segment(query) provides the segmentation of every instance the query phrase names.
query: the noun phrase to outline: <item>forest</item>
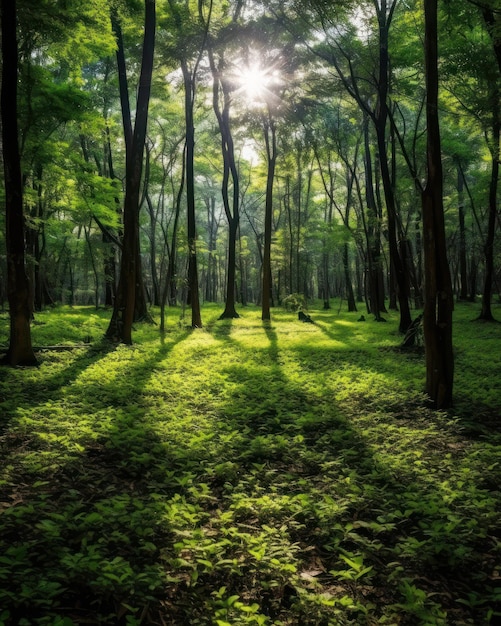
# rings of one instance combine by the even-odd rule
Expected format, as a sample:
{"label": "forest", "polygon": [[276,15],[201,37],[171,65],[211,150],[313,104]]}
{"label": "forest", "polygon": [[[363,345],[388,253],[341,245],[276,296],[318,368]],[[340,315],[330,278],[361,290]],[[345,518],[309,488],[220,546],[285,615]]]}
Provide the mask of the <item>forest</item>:
{"label": "forest", "polygon": [[501,252],[498,197],[501,135],[501,8],[495,0],[1,0],[1,118],[0,337],[0,626],[99,624],[334,626],[338,625],[501,624],[500,427]]}

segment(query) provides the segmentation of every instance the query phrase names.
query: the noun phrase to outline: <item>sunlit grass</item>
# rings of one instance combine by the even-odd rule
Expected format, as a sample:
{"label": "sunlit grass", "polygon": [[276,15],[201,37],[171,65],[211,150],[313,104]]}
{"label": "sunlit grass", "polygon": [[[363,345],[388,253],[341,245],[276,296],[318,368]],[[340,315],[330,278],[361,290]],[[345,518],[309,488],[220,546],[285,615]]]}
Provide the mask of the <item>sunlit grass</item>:
{"label": "sunlit grass", "polygon": [[[429,410],[423,392],[425,371],[423,353],[398,351],[397,314],[387,314],[388,323],[358,322],[358,314],[310,309],[314,324],[300,323],[295,314],[274,309],[271,323],[262,323],[257,307],[244,308],[239,319],[219,321],[220,308],[210,304],[203,309],[204,329],[190,331],[180,309],[169,310],[163,336],[156,325],[137,324],[133,346],[112,346],[101,342],[110,313],[86,308],[62,308],[38,314],[33,330],[35,345],[78,344],[78,350],[39,352],[40,367],[1,370],[0,452],[4,460],[0,476],[0,624],[122,624],[159,623],[201,625],[263,624],[309,626],[344,624],[495,624],[501,614],[499,521],[501,454],[499,426],[494,419],[501,411],[500,352],[501,326],[474,323],[475,306],[459,305],[455,313],[456,386],[457,408],[446,414]],[[0,319],[6,334],[7,318]]]}

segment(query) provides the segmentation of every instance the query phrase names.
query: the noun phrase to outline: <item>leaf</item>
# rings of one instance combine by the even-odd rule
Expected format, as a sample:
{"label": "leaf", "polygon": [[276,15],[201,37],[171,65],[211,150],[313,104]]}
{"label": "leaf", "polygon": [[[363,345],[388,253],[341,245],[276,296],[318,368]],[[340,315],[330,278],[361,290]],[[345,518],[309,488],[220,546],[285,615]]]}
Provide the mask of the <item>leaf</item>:
{"label": "leaf", "polygon": [[304,579],[305,580],[312,580],[317,576],[321,575],[324,571],[317,569],[313,569],[311,570],[307,570],[300,573],[300,578]]}

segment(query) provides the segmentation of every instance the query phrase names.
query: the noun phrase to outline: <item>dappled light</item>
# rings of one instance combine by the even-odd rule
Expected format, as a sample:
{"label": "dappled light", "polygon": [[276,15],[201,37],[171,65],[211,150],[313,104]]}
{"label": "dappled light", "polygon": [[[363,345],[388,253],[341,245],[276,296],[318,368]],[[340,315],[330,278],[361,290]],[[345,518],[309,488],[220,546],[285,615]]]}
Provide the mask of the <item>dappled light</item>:
{"label": "dappled light", "polygon": [[0,184],[4,222],[0,229],[0,565],[0,626],[495,626],[501,623],[501,322],[501,247],[499,227],[501,49],[499,0],[453,2],[384,0],[90,1],[1,0],[0,151],[4,174]]}
{"label": "dappled light", "polygon": [[[490,449],[458,428],[462,417],[430,411],[414,377],[423,378],[423,365],[403,352],[388,351],[388,336],[397,325],[359,324],[349,315],[310,310],[314,324],[302,324],[295,314],[276,310],[273,323],[262,324],[257,309],[249,309],[238,319],[217,321],[217,308],[205,307],[206,329],[194,330],[177,326],[173,316],[162,339],[153,326],[137,326],[138,343],[109,351],[89,345],[86,352],[42,353],[39,371],[7,371],[2,384],[10,421],[2,421],[1,528],[3,584],[2,599],[14,621],[23,616],[59,615],[78,623],[125,623],[125,616],[145,616],[146,622],[207,623],[207,616],[237,624],[251,614],[266,624],[287,620],[310,626],[346,619],[361,625],[368,614],[391,623],[431,623],[438,620],[481,620],[497,601],[489,577],[494,564],[499,502],[497,497],[498,471],[491,454],[498,454],[498,435],[490,432]],[[66,310],[40,315],[39,332],[51,337],[54,317],[65,319]],[[470,360],[467,336],[459,354],[466,364]],[[106,324],[104,314],[93,317],[95,331]],[[490,342],[500,331],[488,330],[483,341]],[[36,400],[23,385],[28,375]],[[457,323],[467,323],[468,309]]]}

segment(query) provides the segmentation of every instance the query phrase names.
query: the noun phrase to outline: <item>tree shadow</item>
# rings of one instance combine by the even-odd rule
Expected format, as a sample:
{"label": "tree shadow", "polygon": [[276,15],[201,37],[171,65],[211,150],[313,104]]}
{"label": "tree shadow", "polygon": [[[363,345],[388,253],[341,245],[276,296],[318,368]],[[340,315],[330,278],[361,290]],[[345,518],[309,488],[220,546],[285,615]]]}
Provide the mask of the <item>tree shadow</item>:
{"label": "tree shadow", "polygon": [[[235,473],[233,464],[213,482],[213,490],[222,489],[229,501],[247,488],[248,505],[239,504],[237,524],[254,527],[257,534],[264,524],[287,528],[291,546],[299,544],[307,557],[299,566],[306,572],[314,570],[316,588],[340,598],[348,596],[372,606],[377,617],[384,617],[384,605],[400,603],[402,607],[402,624],[426,623],[445,610],[453,620],[466,612],[455,601],[455,591],[480,598],[495,558],[495,539],[470,536],[461,523],[461,502],[452,504],[446,476],[428,475],[420,469],[420,453],[435,459],[456,454],[461,457],[465,448],[459,436],[446,446],[427,434],[429,411],[423,416],[420,405],[400,424],[416,433],[420,452],[416,455],[412,446],[402,452],[396,439],[395,450],[409,464],[397,464],[391,456],[385,457],[383,449],[393,450],[383,438],[381,448],[368,440],[367,431],[372,426],[349,411],[313,383],[314,375],[333,362],[341,372],[345,363],[350,363],[350,349],[332,350],[338,356],[326,360],[326,351],[315,358],[299,347],[294,350],[304,374],[296,378],[286,377],[280,365],[281,358],[277,333],[271,328],[263,326],[270,345],[262,350],[268,360],[260,358],[255,366],[240,364],[225,368],[225,376],[234,385],[231,399],[222,410],[225,437],[230,443],[223,456],[238,463],[239,471]],[[243,567],[248,578],[257,577],[263,583],[251,592],[242,581],[226,581],[229,593],[244,595],[251,593],[270,619],[280,619],[300,596],[313,592],[307,574],[302,585],[285,579],[282,585],[268,592],[270,582],[264,574],[258,575],[250,558]],[[353,562],[362,557],[371,574],[360,581],[339,555],[348,555]],[[293,514],[284,517],[284,510],[271,506],[269,498],[289,502]],[[476,619],[485,619],[486,609],[480,605],[469,609]],[[470,514],[470,524],[484,526],[483,513],[479,510],[477,516]],[[370,410],[360,398],[353,406],[363,413]],[[400,418],[375,414],[374,420],[392,422]],[[302,613],[298,623],[312,624],[310,615]],[[415,599],[403,601],[406,593],[415,593]],[[340,339],[334,334],[320,329],[332,339]],[[232,342],[231,336],[220,336],[221,340]],[[484,511],[492,506],[487,497]],[[322,362],[311,366],[314,358]],[[336,571],[347,578],[337,578]]]}
{"label": "tree shadow", "polygon": [[[197,464],[158,433],[147,417],[148,407],[142,404],[141,395],[152,374],[174,347],[192,333],[187,332],[151,351],[146,359],[134,359],[134,348],[120,348],[130,356],[119,377],[107,380],[89,377],[82,381],[78,380],[109,353],[118,353],[113,365],[118,365],[120,347],[109,346],[109,350],[77,359],[62,373],[58,372],[43,388],[45,394],[32,404],[27,399],[18,407],[23,411],[41,411],[46,400],[54,407],[59,403],[71,407],[71,420],[87,421],[79,440],[69,440],[64,431],[71,435],[71,426],[56,419],[44,430],[30,433],[24,441],[5,441],[6,452],[21,452],[0,492],[6,518],[2,525],[0,552],[6,555],[10,575],[8,580],[2,578],[1,607],[9,613],[4,624],[18,624],[24,619],[34,623],[48,615],[70,618],[75,623],[106,624],[125,624],[133,614],[148,622],[148,598],[152,598],[152,590],[164,589],[165,580],[158,563],[175,556],[169,522],[164,521],[159,527],[158,519],[165,515],[165,501],[185,493],[193,481],[190,472]],[[164,547],[162,558],[156,545],[159,541]],[[71,402],[72,393],[78,402]],[[89,408],[95,413],[89,418]]]}
{"label": "tree shadow", "polygon": [[[466,554],[458,551],[458,536],[479,525],[487,509],[480,501],[478,514],[465,521],[461,503],[450,505],[451,492],[445,485],[449,477],[414,472],[420,459],[409,450],[409,467],[393,463],[389,453],[401,445],[398,437],[385,441],[385,415],[373,415],[381,423],[380,448],[367,432],[374,427],[336,400],[321,372],[350,362],[350,350],[339,350],[343,357],[308,352],[300,346],[283,350],[276,326],[259,327],[259,345],[242,344],[232,336],[232,320],[210,326],[211,336],[223,344],[232,358],[216,366],[228,392],[207,406],[201,402],[196,408],[202,419],[188,422],[175,413],[176,379],[193,376],[204,366],[204,353],[195,345],[181,372],[166,369],[166,360],[177,346],[194,333],[190,330],[146,353],[124,346],[110,355],[109,371],[72,369],[67,387],[60,385],[54,398],[78,420],[89,420],[79,441],[45,441],[44,453],[53,455],[37,469],[34,458],[24,468],[14,467],[0,500],[9,503],[0,538],[0,552],[13,561],[1,585],[10,593],[11,624],[22,618],[36,620],[57,613],[78,623],[125,624],[129,616],[150,623],[188,624],[214,622],[213,596],[225,586],[227,596],[237,595],[272,619],[309,626],[367,619],[360,606],[378,620],[388,605],[407,602],[400,587],[403,579],[416,586],[416,604],[403,609],[402,624],[434,623],[410,611],[433,602],[448,609],[454,624],[456,590],[476,592],[485,581],[472,574],[491,566],[491,539],[478,544],[473,534]],[[341,555],[353,560],[362,557],[370,571],[358,578]],[[336,612],[346,596],[353,601],[340,618]],[[470,612],[480,624],[485,614],[481,609]],[[353,407],[363,413],[363,397]],[[418,427],[402,421],[401,430]],[[444,455],[446,450],[436,449],[433,454]]]}

